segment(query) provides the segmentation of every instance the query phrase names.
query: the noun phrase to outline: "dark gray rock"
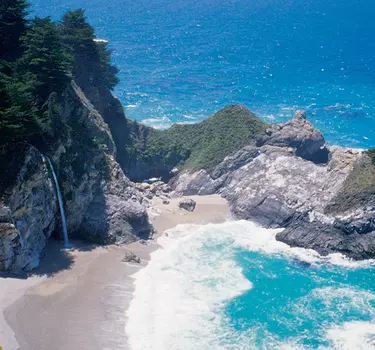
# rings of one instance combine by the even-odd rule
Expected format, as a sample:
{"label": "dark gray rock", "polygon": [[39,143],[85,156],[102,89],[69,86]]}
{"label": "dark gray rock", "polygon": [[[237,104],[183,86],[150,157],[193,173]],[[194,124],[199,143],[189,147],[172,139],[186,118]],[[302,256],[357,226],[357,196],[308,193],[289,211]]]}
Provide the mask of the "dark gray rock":
{"label": "dark gray rock", "polygon": [[221,176],[227,173],[238,169],[247,163],[248,163],[257,157],[260,153],[259,148],[254,145],[248,145],[231,156],[226,157],[216,168],[212,171],[211,176],[213,179],[217,179]]}
{"label": "dark gray rock", "polygon": [[9,146],[7,150],[3,149],[0,159],[2,165],[4,158],[18,158],[17,162],[12,164],[11,174],[1,174],[2,180],[8,183],[0,201],[0,270],[28,271],[36,267],[39,263],[39,255],[56,226],[57,208],[57,200],[53,183],[48,173],[48,169],[45,160],[40,152],[35,148],[25,143],[13,146]]}
{"label": "dark gray rock", "polygon": [[282,125],[273,125],[266,130],[266,135],[258,140],[258,145],[287,146],[294,147],[296,155],[304,159],[312,161],[316,163],[327,163],[329,156],[328,150],[325,146],[325,140],[321,132],[314,128],[306,119],[306,115],[305,111],[297,111],[293,119]]}
{"label": "dark gray rock", "polygon": [[122,262],[130,262],[139,264],[141,263],[141,259],[135,254],[132,252],[126,252],[123,258],[122,257]]}
{"label": "dark gray rock", "polygon": [[190,199],[184,199],[180,201],[178,205],[179,205],[179,208],[181,208],[190,212],[192,212],[194,211],[196,206],[196,202],[194,200]]}
{"label": "dark gray rock", "polygon": [[[373,227],[368,227],[368,231],[361,231],[359,226],[359,230],[354,229],[349,235],[344,223],[337,222],[333,225],[316,221],[310,222],[307,217],[300,216],[294,220],[281,232],[276,235],[277,240],[284,242],[291,246],[301,247],[313,249],[323,255],[339,252],[355,260],[369,259],[375,257],[375,231]],[[350,225],[355,226],[354,221]]]}

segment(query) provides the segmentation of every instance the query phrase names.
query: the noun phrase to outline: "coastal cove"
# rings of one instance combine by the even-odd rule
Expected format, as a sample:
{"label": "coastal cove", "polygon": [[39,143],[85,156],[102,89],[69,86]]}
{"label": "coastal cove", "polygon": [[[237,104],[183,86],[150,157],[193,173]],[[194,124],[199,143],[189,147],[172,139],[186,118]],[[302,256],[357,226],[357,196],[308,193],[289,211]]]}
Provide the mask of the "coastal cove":
{"label": "coastal cove", "polygon": [[[73,248],[65,249],[57,242],[52,242],[46,247],[39,267],[26,279],[14,276],[0,276],[0,304],[6,320],[0,320],[2,345],[6,350],[61,349],[65,348],[78,349],[84,348],[97,349],[129,349],[125,332],[126,310],[133,297],[134,289],[132,275],[142,267],[146,266],[153,251],[161,248],[156,242],[165,230],[170,229],[179,224],[193,223],[198,224],[218,223],[226,221],[230,216],[225,200],[217,196],[194,197],[198,206],[193,213],[182,211],[177,206],[179,198],[172,199],[170,205],[164,205],[157,198],[150,209],[156,231],[154,239],[144,244],[137,242],[124,246],[110,246],[104,247],[73,241]],[[141,259],[141,264],[120,262],[129,250]],[[13,295],[11,299],[7,296],[11,289]]]}
{"label": "coastal cove", "polygon": [[[234,0],[218,5],[216,0],[157,1],[100,0],[30,0],[3,0],[0,9],[0,350],[375,350],[375,150],[375,146],[374,23],[370,15],[375,3],[364,0],[368,7],[360,8],[353,1],[330,5],[321,0],[271,0]],[[90,7],[86,10],[71,7],[81,3]]]}

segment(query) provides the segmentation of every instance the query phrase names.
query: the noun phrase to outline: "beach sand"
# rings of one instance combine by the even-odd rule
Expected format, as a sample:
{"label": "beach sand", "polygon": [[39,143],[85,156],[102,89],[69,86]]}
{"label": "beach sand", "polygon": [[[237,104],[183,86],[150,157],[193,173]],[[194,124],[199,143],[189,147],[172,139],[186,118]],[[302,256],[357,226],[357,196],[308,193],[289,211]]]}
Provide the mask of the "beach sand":
{"label": "beach sand", "polygon": [[[197,203],[195,211],[191,213],[177,207],[180,198],[173,198],[167,206],[158,198],[153,199],[149,210],[151,221],[157,231],[153,239],[144,244],[137,242],[123,246],[110,245],[105,247],[74,242],[72,249],[63,249],[61,242],[51,241],[44,251],[40,266],[29,278],[0,277],[0,344],[7,350],[19,349],[24,350],[36,350],[121,349],[127,349],[125,331],[126,311],[134,291],[132,278],[130,276],[149,261],[151,252],[158,248],[155,238],[179,224],[189,223],[202,224],[223,222],[230,217],[227,202],[218,195],[209,196],[191,196]],[[142,259],[141,265],[120,262],[126,251],[131,251]]]}

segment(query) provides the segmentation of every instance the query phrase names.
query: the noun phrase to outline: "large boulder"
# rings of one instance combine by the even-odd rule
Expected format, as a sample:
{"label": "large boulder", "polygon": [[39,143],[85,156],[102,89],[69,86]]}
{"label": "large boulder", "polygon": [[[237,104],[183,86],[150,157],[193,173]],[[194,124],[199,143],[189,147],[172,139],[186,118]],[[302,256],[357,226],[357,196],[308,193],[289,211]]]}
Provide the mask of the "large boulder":
{"label": "large boulder", "polygon": [[326,163],[328,160],[329,151],[325,146],[325,140],[321,132],[313,127],[306,119],[306,111],[297,111],[295,114],[293,119],[284,124],[277,125],[273,125],[266,130],[266,135],[259,139],[259,144],[265,144],[277,146],[289,146],[294,148],[296,155],[304,159],[312,161],[316,163]]}
{"label": "large boulder", "polygon": [[194,200],[190,199],[184,199],[180,201],[178,205],[179,205],[179,208],[186,210],[190,212],[192,212],[194,211],[196,206],[196,202]]}

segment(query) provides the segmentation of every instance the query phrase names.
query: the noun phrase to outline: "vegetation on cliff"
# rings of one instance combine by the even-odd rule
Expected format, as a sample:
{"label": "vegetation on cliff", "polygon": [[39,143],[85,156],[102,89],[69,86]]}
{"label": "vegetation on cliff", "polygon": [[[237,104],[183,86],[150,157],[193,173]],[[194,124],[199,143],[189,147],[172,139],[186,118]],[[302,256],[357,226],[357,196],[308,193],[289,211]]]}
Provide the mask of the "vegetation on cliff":
{"label": "vegetation on cliff", "polygon": [[83,9],[66,13],[60,23],[53,23],[50,18],[40,18],[28,19],[28,3],[24,0],[3,0],[0,5],[0,34],[1,38],[0,49],[0,144],[22,141],[27,141],[40,146],[45,138],[50,139],[53,133],[50,113],[70,82],[74,79],[80,82],[83,88],[89,85],[96,86],[110,90],[117,84],[116,69],[110,63],[110,53],[105,42],[96,42],[93,28],[86,22]]}
{"label": "vegetation on cliff", "polygon": [[98,149],[107,143],[89,140],[82,122],[74,122],[63,113],[69,96],[69,86],[76,83],[79,87],[74,90],[84,92],[82,99],[87,99],[101,115],[109,127],[117,149],[117,160],[131,179],[138,180],[154,176],[167,176],[173,167],[178,166],[188,169],[210,169],[225,158],[253,140],[255,136],[265,130],[266,124],[259,119],[243,106],[233,105],[223,109],[201,123],[190,125],[175,125],[167,130],[157,130],[143,126],[126,118],[121,104],[110,92],[118,82],[117,74],[118,70],[111,63],[111,54],[106,41],[96,39],[93,28],[87,23],[83,9],[67,12],[57,24],[49,18],[28,19],[28,5],[26,0],[6,0],[1,3],[0,32],[4,37],[0,59],[0,144],[13,143],[25,140],[43,150],[68,138],[76,139],[74,144],[80,144],[82,149],[89,147]]}
{"label": "vegetation on cliff", "polygon": [[185,169],[209,169],[221,162],[227,156],[234,153],[245,145],[255,140],[256,136],[265,131],[267,124],[258,118],[245,107],[240,105],[231,105],[222,109],[210,117],[200,123],[181,125],[177,124],[166,130],[158,130],[150,129],[145,138],[142,140],[143,144],[138,143],[138,149],[139,157],[146,162],[158,161],[167,164],[181,165]]}
{"label": "vegetation on cliff", "polygon": [[375,188],[375,179],[374,150],[370,150],[365,154],[354,164],[353,169],[344,182],[340,191],[327,208],[327,213],[337,213],[344,212],[348,210],[352,210],[367,204],[372,205],[370,202],[374,200]]}

